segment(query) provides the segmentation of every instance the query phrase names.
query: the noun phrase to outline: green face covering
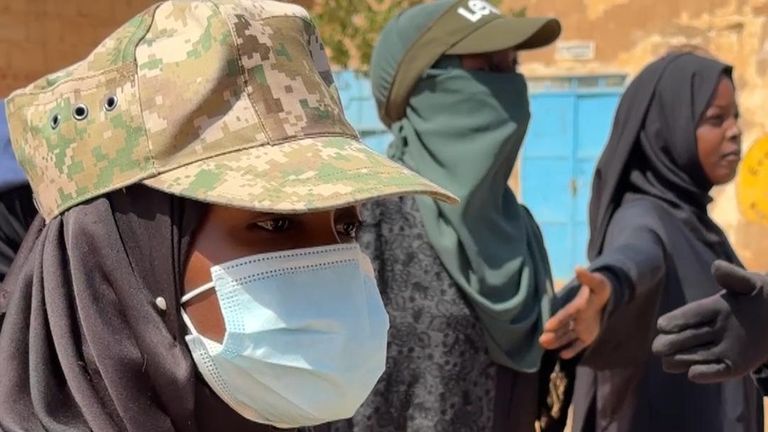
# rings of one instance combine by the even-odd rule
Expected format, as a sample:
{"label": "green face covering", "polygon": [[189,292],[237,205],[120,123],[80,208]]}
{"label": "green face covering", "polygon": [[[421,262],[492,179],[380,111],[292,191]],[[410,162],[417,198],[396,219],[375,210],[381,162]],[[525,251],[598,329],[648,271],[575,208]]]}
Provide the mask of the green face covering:
{"label": "green face covering", "polygon": [[417,84],[409,101],[405,117],[392,126],[396,137],[389,150],[390,156],[451,191],[462,200],[459,206],[446,205],[427,198],[416,198],[428,237],[445,267],[478,313],[486,333],[490,353],[495,362],[521,371],[531,372],[538,369],[542,353],[538,340],[544,321],[549,317],[553,290],[548,262],[541,235],[528,210],[518,203],[507,183],[524,138],[530,115],[526,83],[519,73],[470,72],[458,68],[458,57],[443,57]]}

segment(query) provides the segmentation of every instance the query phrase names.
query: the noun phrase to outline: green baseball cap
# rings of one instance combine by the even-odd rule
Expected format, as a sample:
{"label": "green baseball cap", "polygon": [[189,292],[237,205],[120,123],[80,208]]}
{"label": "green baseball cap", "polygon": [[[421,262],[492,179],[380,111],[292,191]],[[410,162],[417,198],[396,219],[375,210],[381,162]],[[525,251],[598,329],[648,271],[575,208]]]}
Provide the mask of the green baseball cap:
{"label": "green baseball cap", "polygon": [[142,12],[106,39],[84,60],[13,93],[5,102],[14,151],[30,182],[41,214],[48,220],[86,200],[140,182],[161,191],[209,203],[277,213],[300,213],[340,207],[379,197],[420,192],[448,202],[457,200],[449,192],[367,148],[345,118],[321,41],[308,13],[300,6],[274,1],[234,0],[204,1],[163,1]]}
{"label": "green baseball cap", "polygon": [[437,0],[412,7],[402,12],[386,25],[373,52],[371,62],[371,78],[374,94],[382,121],[389,126],[403,117],[413,87],[425,71],[444,55],[483,54],[513,48],[520,50],[539,48],[550,44],[558,38],[561,32],[560,22],[556,18],[538,17],[516,17],[503,15],[497,8],[484,0]]}

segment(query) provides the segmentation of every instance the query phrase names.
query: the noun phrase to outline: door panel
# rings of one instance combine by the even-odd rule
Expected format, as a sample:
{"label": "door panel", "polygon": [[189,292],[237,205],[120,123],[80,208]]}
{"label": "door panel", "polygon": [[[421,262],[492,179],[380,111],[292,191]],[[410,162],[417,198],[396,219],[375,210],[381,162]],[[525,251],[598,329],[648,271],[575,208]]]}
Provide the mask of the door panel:
{"label": "door panel", "polygon": [[580,95],[577,104],[576,141],[576,158],[581,159],[597,160],[600,155],[608,138],[612,125],[613,119],[619,100],[619,95],[615,93],[592,95]]}
{"label": "door panel", "polygon": [[572,248],[571,243],[571,199],[570,195],[574,116],[574,104],[576,100],[573,95],[544,94],[531,98],[531,118],[522,154],[523,160],[520,166],[521,201],[530,209],[541,229],[554,275],[566,273],[571,263]]}
{"label": "door panel", "polygon": [[570,258],[572,263],[570,270],[569,268],[570,273],[567,273],[567,278],[573,277],[573,271],[576,266],[586,266],[590,263],[587,258],[587,248],[589,236],[589,227],[587,222],[577,222],[573,224],[573,245],[572,254]]}
{"label": "door panel", "polygon": [[525,159],[540,158],[551,158],[556,157],[569,159],[572,157],[574,118],[574,105],[576,98],[572,95],[543,95],[532,97],[530,106],[531,116],[524,147]]}
{"label": "door panel", "polygon": [[589,236],[588,221],[588,205],[594,168],[607,140],[613,117],[619,98],[619,92],[599,92],[593,93],[572,92],[551,94],[542,93],[531,95],[531,107],[532,117],[521,166],[521,199],[531,210],[542,229],[549,255],[554,277],[561,282],[572,278],[574,266],[587,264],[586,249]]}
{"label": "door panel", "polygon": [[583,223],[588,222],[588,207],[591,194],[591,185],[596,165],[609,136],[614,114],[619,100],[619,95],[614,93],[587,95],[580,95],[576,107],[576,136],[574,169],[575,195],[575,210],[573,218],[575,223]]}
{"label": "door panel", "polygon": [[579,160],[575,162],[573,169],[573,173],[575,185],[574,192],[572,196],[574,208],[573,209],[572,220],[579,223],[584,222],[588,222],[588,216],[589,198],[591,195],[591,187],[594,171],[596,164],[596,160]]}
{"label": "door panel", "polygon": [[[521,184],[524,191],[523,198],[524,203],[531,211],[539,223],[570,223],[572,216],[572,204],[571,186],[572,175],[571,160],[563,158],[532,158],[525,160],[521,170]],[[561,239],[563,243],[567,243],[565,239]]]}
{"label": "door panel", "polygon": [[561,281],[567,281],[573,273],[572,256],[571,233],[571,228],[570,223],[557,223],[545,222],[539,224],[544,240],[545,246],[551,266],[551,270],[555,279]]}
{"label": "door panel", "polygon": [[574,239],[572,260],[577,265],[583,265],[588,263],[586,250],[589,236],[589,201],[591,196],[592,182],[597,162],[608,140],[614,116],[619,100],[619,94],[580,95],[577,105],[576,124],[576,143],[574,167],[574,179],[575,185],[573,227]]}

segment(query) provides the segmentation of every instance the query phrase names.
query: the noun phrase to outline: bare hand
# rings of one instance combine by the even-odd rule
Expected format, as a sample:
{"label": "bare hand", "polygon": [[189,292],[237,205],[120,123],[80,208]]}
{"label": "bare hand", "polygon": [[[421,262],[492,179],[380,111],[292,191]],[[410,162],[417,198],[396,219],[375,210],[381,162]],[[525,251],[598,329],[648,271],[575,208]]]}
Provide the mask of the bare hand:
{"label": "bare hand", "polygon": [[539,342],[545,349],[554,350],[564,348],[559,356],[564,359],[570,359],[594,342],[600,332],[604,308],[610,298],[612,287],[608,279],[600,273],[590,271],[579,267],[576,271],[576,278],[582,285],[575,298],[545,323],[544,330]]}

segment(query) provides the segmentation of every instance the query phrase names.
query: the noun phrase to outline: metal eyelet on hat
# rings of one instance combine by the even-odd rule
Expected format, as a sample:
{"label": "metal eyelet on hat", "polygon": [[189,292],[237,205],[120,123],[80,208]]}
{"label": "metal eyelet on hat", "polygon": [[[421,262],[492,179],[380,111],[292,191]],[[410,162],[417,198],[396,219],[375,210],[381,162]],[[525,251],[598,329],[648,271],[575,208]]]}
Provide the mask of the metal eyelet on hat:
{"label": "metal eyelet on hat", "polygon": [[81,121],[87,118],[88,116],[88,108],[86,105],[82,104],[78,104],[73,110],[73,118],[76,120]]}
{"label": "metal eyelet on hat", "polygon": [[162,297],[157,297],[155,300],[155,305],[159,312],[164,312],[167,310],[167,304],[166,300]]}
{"label": "metal eyelet on hat", "polygon": [[58,128],[61,122],[61,118],[60,114],[56,113],[51,116],[50,121],[49,123],[52,130],[54,130]]}
{"label": "metal eyelet on hat", "polygon": [[108,112],[112,112],[116,108],[118,104],[118,100],[117,96],[113,95],[109,95],[105,100],[104,105],[104,110]]}

